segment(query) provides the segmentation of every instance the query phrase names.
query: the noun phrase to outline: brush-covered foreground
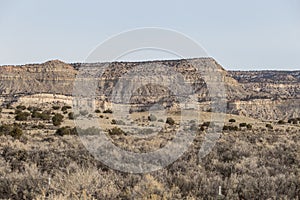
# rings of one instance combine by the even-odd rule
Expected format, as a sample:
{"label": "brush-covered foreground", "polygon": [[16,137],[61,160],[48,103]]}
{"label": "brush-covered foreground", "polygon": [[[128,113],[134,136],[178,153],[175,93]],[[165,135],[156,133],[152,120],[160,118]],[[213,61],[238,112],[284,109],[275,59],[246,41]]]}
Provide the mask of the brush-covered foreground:
{"label": "brush-covered foreground", "polygon": [[[33,111],[21,108],[3,109],[1,122],[8,124],[17,123],[10,129],[13,133],[15,127],[21,128],[22,132],[17,138],[11,134],[0,134],[0,199],[300,199],[300,134],[299,124],[261,122],[258,126],[254,120],[246,124],[237,116],[226,123],[226,127],[212,151],[202,160],[198,160],[198,152],[206,134],[205,124],[198,128],[194,142],[181,158],[163,169],[147,174],[130,174],[112,170],[98,161],[84,148],[79,137],[70,128],[69,132],[65,130],[57,131],[57,129],[70,125],[68,117],[71,110],[66,112],[67,108],[50,108],[49,117],[44,120],[39,118],[39,114],[32,115]],[[109,129],[108,133],[115,144],[127,150],[137,152],[144,152],[158,148],[172,138],[172,131],[176,129],[176,123],[167,125],[165,134],[158,135],[158,139],[150,141],[135,140],[133,136],[118,132],[118,134],[112,134],[113,128]],[[112,122],[112,113],[97,113],[102,115],[101,119],[106,120],[114,127],[118,126]],[[20,121],[15,118],[19,113],[25,112],[32,113],[26,121]],[[59,114],[64,116],[62,124],[55,127],[53,117]],[[141,122],[154,119],[141,118]],[[221,186],[221,195],[219,195],[219,186]],[[38,121],[33,121],[37,115]],[[44,109],[36,112],[43,113]],[[16,112],[12,110],[22,110]]]}

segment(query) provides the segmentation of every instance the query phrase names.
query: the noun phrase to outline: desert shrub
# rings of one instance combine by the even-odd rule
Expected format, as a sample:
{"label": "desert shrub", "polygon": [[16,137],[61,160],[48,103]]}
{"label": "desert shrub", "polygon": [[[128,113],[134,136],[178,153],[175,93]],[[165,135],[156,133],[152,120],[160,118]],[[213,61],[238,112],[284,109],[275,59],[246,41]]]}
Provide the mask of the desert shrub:
{"label": "desert shrub", "polygon": [[93,116],[94,115],[90,114],[89,113],[88,118],[92,118]]}
{"label": "desert shrub", "polygon": [[110,113],[110,114],[114,112],[110,109],[107,109],[102,112],[104,113]]}
{"label": "desert shrub", "polygon": [[118,120],[112,119],[111,124],[124,125],[125,125],[125,122],[121,120]]}
{"label": "desert shrub", "polygon": [[159,119],[158,122],[164,122],[164,120],[163,119]]}
{"label": "desert shrub", "polygon": [[38,107],[32,106],[30,106],[26,109],[31,112],[38,111],[42,111],[42,109]]}
{"label": "desert shrub", "polygon": [[175,123],[174,119],[170,117],[169,116],[166,120],[166,123],[170,125],[174,125]]}
{"label": "desert shrub", "polygon": [[54,126],[58,126],[61,125],[62,122],[64,117],[62,117],[64,116],[60,114],[56,114],[52,117],[52,121]]}
{"label": "desert shrub", "polygon": [[288,123],[293,124],[297,124],[298,122],[298,120],[294,118],[292,118],[288,120]]}
{"label": "desert shrub", "polygon": [[66,127],[62,127],[57,129],[55,133],[55,134],[60,136],[69,135],[76,135],[77,133],[76,128],[71,128],[67,126]]}
{"label": "desert shrub", "polygon": [[206,126],[206,127],[210,126],[210,122],[209,121],[207,122],[203,122],[202,126]]}
{"label": "desert shrub", "polygon": [[155,115],[151,114],[148,116],[148,120],[151,121],[156,121],[157,119]]}
{"label": "desert shrub", "polygon": [[18,112],[16,116],[15,115],[15,120],[20,121],[27,121],[29,116],[30,116],[30,113],[28,112]]}
{"label": "desert shrub", "polygon": [[236,120],[234,119],[229,119],[230,124],[231,123],[236,122]]}
{"label": "desert shrub", "polygon": [[97,110],[96,108],[95,113],[101,113],[101,112],[98,108]]}
{"label": "desert shrub", "polygon": [[16,108],[16,109],[21,110],[25,110],[26,108],[26,106],[22,105],[18,105]]}
{"label": "desert shrub", "polygon": [[51,119],[51,115],[46,111],[45,111],[41,113],[42,112],[33,111],[31,115],[32,118],[37,118],[43,120],[50,120]]}
{"label": "desert shrub", "polygon": [[13,107],[11,103],[7,103],[9,104],[6,104],[6,109],[13,109]]}
{"label": "desert shrub", "polygon": [[2,107],[0,107],[0,114],[2,111]]}
{"label": "desert shrub", "polygon": [[223,130],[236,131],[237,131],[240,129],[236,126],[229,126],[231,125],[227,126],[229,125],[224,125],[223,128]]}
{"label": "desert shrub", "polygon": [[22,137],[23,132],[20,127],[16,124],[5,124],[0,126],[0,135],[9,135],[16,139],[20,139],[21,135]]}
{"label": "desert shrub", "polygon": [[266,128],[271,129],[273,129],[273,126],[270,124],[266,124]]}
{"label": "desert shrub", "polygon": [[40,124],[36,125],[33,125],[32,128],[35,129],[45,129],[46,128],[45,124],[38,123]]}
{"label": "desert shrub", "polygon": [[16,115],[22,112],[23,111],[19,109],[15,109],[14,115],[15,113]]}
{"label": "desert shrub", "polygon": [[239,127],[247,127],[247,123],[241,123],[240,122]]}
{"label": "desert shrub", "polygon": [[40,112],[34,111],[33,111],[31,115],[32,118],[40,118],[38,117],[42,114]]}
{"label": "desert shrub", "polygon": [[65,112],[63,111],[68,111],[66,110],[73,108],[71,106],[67,105],[66,105],[62,107],[61,110],[61,111]]}
{"label": "desert shrub", "polygon": [[248,130],[251,130],[252,129],[252,125],[251,124],[247,124],[246,126]]}
{"label": "desert shrub", "polygon": [[111,135],[124,135],[125,133],[123,130],[118,127],[114,127],[114,128],[108,130],[108,133]]}
{"label": "desert shrub", "polygon": [[52,106],[52,109],[55,110],[59,110],[61,108],[59,107],[61,106],[56,105]]}
{"label": "desert shrub", "polygon": [[210,108],[205,111],[207,112],[212,112],[212,109]]}
{"label": "desert shrub", "polygon": [[284,120],[280,120],[279,119],[278,124],[285,124],[285,121]]}
{"label": "desert shrub", "polygon": [[68,112],[68,118],[71,120],[75,119],[74,114],[74,112],[70,112],[69,114]]}
{"label": "desert shrub", "polygon": [[44,111],[40,114],[39,118],[42,120],[50,120],[51,118],[51,116],[49,112],[48,111]]}

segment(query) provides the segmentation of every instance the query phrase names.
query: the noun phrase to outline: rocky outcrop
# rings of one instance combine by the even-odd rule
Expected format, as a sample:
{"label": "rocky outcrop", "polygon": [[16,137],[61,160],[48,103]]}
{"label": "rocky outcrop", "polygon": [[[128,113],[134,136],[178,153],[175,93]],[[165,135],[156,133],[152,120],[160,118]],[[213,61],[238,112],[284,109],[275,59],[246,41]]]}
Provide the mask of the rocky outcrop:
{"label": "rocky outcrop", "polygon": [[[288,72],[290,71],[256,71],[252,72],[242,71],[225,71],[213,58],[200,58],[198,59],[178,60],[135,62],[89,63],[83,63],[67,64],[58,60],[51,61],[41,64],[34,64],[18,66],[0,66],[0,94],[2,103],[14,101],[29,101],[33,100],[50,101],[60,100],[70,102],[70,98],[73,94],[75,80],[80,80],[88,85],[91,83],[97,83],[95,91],[99,100],[105,102],[100,105],[111,105],[110,102],[119,103],[120,99],[119,94],[127,95],[128,91],[133,90],[128,102],[135,110],[144,109],[162,100],[165,107],[172,107],[178,96],[187,94],[191,91],[184,86],[189,85],[193,92],[197,94],[197,98],[204,110],[208,109],[211,96],[213,92],[223,98],[220,83],[222,81],[226,90],[227,112],[264,119],[281,119],[291,117],[299,117],[300,84],[300,71]],[[81,92],[90,91],[88,87]],[[179,94],[174,94],[174,91],[180,91]],[[99,77],[99,69],[102,75]],[[51,94],[50,96],[42,94]]]}
{"label": "rocky outcrop", "polygon": [[6,96],[14,96],[12,95],[21,96],[40,93],[72,95],[73,82],[77,72],[72,65],[67,64],[57,60],[53,60],[42,64],[32,64],[20,66],[0,66],[0,94]]}

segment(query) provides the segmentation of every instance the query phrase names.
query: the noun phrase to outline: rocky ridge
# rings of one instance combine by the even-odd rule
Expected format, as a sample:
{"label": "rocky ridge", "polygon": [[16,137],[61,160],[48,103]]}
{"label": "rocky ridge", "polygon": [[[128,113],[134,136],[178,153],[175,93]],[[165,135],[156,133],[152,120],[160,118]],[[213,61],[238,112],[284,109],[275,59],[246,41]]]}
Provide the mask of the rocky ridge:
{"label": "rocky ridge", "polygon": [[[300,81],[300,71],[288,72],[290,71],[255,71],[251,72],[243,71],[225,71],[213,58],[201,58],[197,59],[156,61],[138,62],[89,63],[83,63],[68,64],[58,60],[50,61],[40,64],[34,64],[15,66],[0,66],[0,95],[3,102],[17,101],[26,96],[41,94],[53,94],[69,96],[73,95],[74,82],[77,76],[81,73],[82,77],[84,82],[91,82],[95,81],[93,73],[103,66],[102,77],[96,77],[97,81],[97,93],[102,100],[108,102],[116,87],[122,89],[129,87],[125,84],[130,81],[132,77],[128,76],[129,72],[139,73],[145,83],[160,83],[166,78],[178,73],[182,75],[183,82],[192,85],[193,91],[197,93],[200,104],[206,105],[210,100],[210,92],[207,83],[218,89],[219,78],[224,82],[224,86],[226,90],[227,112],[230,113],[249,116],[264,119],[276,120],[291,117],[299,117]],[[162,99],[167,103],[173,101],[175,98],[170,88],[161,86],[158,84],[147,84],[133,92],[130,101],[131,104],[138,105],[137,108],[153,104]],[[138,66],[156,67],[166,66],[174,73],[170,74],[154,70],[153,76],[145,77],[147,70],[135,71],[135,69],[144,69]],[[201,66],[204,71],[195,69],[194,65]],[[181,87],[178,83],[173,89]],[[80,69],[85,69],[83,76]],[[219,74],[216,80],[214,74]]]}

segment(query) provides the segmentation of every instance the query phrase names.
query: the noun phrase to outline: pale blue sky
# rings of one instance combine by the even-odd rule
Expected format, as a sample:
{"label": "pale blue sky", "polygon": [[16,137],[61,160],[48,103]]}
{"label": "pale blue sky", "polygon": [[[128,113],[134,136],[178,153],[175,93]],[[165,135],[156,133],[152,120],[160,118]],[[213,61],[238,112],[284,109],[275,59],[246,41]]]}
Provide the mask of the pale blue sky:
{"label": "pale blue sky", "polygon": [[9,64],[17,64],[42,62],[52,59],[58,59],[68,62],[83,61],[96,46],[113,35],[126,30],[143,27],[158,27],[176,30],[192,38],[206,49],[209,55],[213,57],[227,69],[253,70],[258,69],[279,69],[300,70],[300,0],[208,0],[204,1],[198,0],[191,1],[175,0],[157,0],[145,1],[139,0],[81,1],[71,0],[67,1],[59,0],[44,1],[35,0],[18,1],[14,0],[0,1],[0,65]]}

